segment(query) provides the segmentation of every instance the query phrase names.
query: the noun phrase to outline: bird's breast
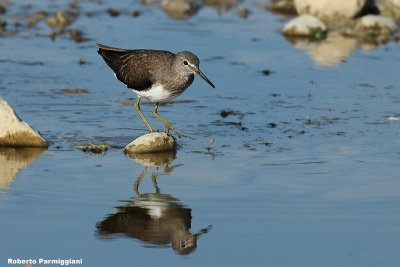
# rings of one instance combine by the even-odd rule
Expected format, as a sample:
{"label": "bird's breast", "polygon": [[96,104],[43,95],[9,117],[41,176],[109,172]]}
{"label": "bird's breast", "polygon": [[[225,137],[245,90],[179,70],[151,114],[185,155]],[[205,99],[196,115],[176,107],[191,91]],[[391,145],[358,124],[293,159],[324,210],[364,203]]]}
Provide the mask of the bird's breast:
{"label": "bird's breast", "polygon": [[181,76],[168,77],[168,79],[164,79],[151,85],[148,89],[142,90],[136,90],[131,90],[139,96],[144,97],[148,99],[153,102],[164,102],[169,101],[175,98],[181,94],[192,84],[194,79],[194,75]]}
{"label": "bird's breast", "polygon": [[157,83],[152,85],[149,89],[145,90],[139,91],[133,89],[132,91],[137,94],[137,95],[148,99],[153,102],[160,102],[167,101],[171,100],[177,96],[175,95],[174,95],[172,91],[166,89],[163,85]]}

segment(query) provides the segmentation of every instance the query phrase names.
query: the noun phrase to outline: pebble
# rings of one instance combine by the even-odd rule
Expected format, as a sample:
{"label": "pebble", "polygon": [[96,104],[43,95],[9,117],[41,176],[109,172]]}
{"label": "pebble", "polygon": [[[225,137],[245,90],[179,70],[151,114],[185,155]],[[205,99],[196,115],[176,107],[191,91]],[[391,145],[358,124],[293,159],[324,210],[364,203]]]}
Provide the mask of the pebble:
{"label": "pebble", "polygon": [[5,30],[6,26],[7,26],[7,22],[3,20],[0,19],[0,33]]}
{"label": "pebble", "polygon": [[70,34],[70,39],[76,42],[77,43],[85,42],[90,40],[90,38],[85,37],[85,33],[79,30],[72,30],[68,33]]}
{"label": "pebble", "polygon": [[[271,0],[271,3],[266,6],[266,8],[272,12],[277,13],[288,15],[295,15],[298,13],[297,12],[294,6],[293,0]],[[261,5],[263,5],[262,2]]]}
{"label": "pebble", "polygon": [[139,17],[141,15],[141,11],[139,10],[133,10],[131,14],[133,17]]}
{"label": "pebble", "polygon": [[203,5],[212,6],[220,15],[223,10],[226,12],[239,5],[242,1],[243,0],[204,0],[202,1]]}
{"label": "pebble", "polygon": [[47,17],[48,17],[48,13],[45,11],[37,11],[35,14],[35,18],[39,20],[44,19]]}
{"label": "pebble", "polygon": [[358,20],[356,28],[359,30],[373,30],[375,33],[380,34],[389,34],[394,32],[397,28],[396,22],[391,18],[377,15],[368,15],[364,16]]}
{"label": "pebble", "polygon": [[251,14],[250,10],[244,7],[240,7],[238,10],[238,16],[243,19],[245,19]]}
{"label": "pebble", "polygon": [[5,6],[3,6],[0,2],[0,15],[4,15],[6,12],[7,11]]}
{"label": "pebble", "polygon": [[58,11],[57,13],[49,17],[48,16],[47,23],[50,28],[59,28],[61,29],[66,27],[70,25],[75,21],[77,16],[74,12],[68,11]]}
{"label": "pebble", "polygon": [[121,13],[117,10],[112,8],[109,8],[107,11],[108,14],[112,17],[118,17],[120,14]]}
{"label": "pebble", "polygon": [[199,3],[197,1],[193,0],[163,0],[161,6],[164,12],[169,16],[175,19],[186,19],[196,14],[200,7]]}

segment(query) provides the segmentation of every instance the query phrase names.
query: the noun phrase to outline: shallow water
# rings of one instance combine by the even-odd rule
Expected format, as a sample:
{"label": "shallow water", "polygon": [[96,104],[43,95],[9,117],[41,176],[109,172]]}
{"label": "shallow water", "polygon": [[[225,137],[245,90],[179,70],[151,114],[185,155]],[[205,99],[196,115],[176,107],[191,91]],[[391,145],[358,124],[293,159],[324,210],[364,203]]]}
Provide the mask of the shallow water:
{"label": "shallow water", "polygon": [[[212,7],[204,7],[189,20],[172,20],[156,6],[147,6],[135,1],[98,3],[87,1],[80,3],[79,18],[69,27],[84,31],[91,40],[79,44],[61,36],[54,41],[47,37],[52,32],[42,20],[33,28],[17,29],[14,35],[0,37],[0,95],[10,103],[21,117],[41,133],[51,144],[47,151],[30,151],[0,150],[1,176],[0,203],[1,225],[0,266],[7,266],[7,258],[34,259],[83,258],[83,266],[175,265],[206,266],[226,265],[235,266],[263,264],[279,266],[399,266],[398,243],[400,236],[399,121],[388,121],[389,116],[399,116],[399,88],[398,63],[400,59],[399,43],[390,43],[368,50],[358,44],[340,60],[323,62],[314,59],[312,48],[298,49],[285,40],[279,32],[285,18],[270,13],[247,2],[241,3],[253,11],[248,20],[239,19],[236,8],[218,14]],[[131,159],[123,154],[122,147],[146,131],[129,100],[135,96],[115,79],[96,51],[95,42],[122,47],[165,49],[173,51],[190,50],[200,57],[202,70],[216,86],[215,91],[199,78],[179,99],[184,101],[161,106],[158,111],[171,121],[177,129],[196,139],[181,138],[177,153],[154,158]],[[54,11],[67,8],[67,2],[39,1],[29,11],[22,7],[27,1],[15,1],[4,17],[10,21],[42,9]],[[103,155],[88,155],[72,148],[85,142],[108,143],[113,147]],[[172,244],[179,236],[192,238],[176,244],[192,247],[182,256]],[[163,126],[150,117],[152,106],[144,104],[142,108],[157,129]],[[66,94],[64,88],[88,89],[88,94]],[[110,7],[125,11],[120,16],[111,18],[106,11]],[[140,17],[130,17],[130,10],[141,10]],[[83,12],[92,12],[97,15],[86,17]],[[262,74],[263,69],[272,71],[268,76]],[[161,213],[168,215],[161,220]]]}

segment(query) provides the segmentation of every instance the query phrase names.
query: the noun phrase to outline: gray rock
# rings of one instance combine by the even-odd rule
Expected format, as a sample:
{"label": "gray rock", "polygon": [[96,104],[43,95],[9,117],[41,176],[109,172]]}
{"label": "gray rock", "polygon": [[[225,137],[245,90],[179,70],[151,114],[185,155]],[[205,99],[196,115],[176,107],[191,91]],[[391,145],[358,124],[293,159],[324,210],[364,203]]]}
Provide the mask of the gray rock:
{"label": "gray rock", "polygon": [[0,97],[0,146],[15,147],[40,147],[47,148],[48,144],[46,140],[37,132],[32,129],[28,124],[20,119],[8,103],[4,99]]}
{"label": "gray rock", "polygon": [[154,152],[167,151],[175,150],[177,146],[175,139],[171,136],[170,136],[163,132],[152,132],[154,133],[149,133],[141,136],[137,138],[125,147],[124,152],[127,154],[150,153]]}

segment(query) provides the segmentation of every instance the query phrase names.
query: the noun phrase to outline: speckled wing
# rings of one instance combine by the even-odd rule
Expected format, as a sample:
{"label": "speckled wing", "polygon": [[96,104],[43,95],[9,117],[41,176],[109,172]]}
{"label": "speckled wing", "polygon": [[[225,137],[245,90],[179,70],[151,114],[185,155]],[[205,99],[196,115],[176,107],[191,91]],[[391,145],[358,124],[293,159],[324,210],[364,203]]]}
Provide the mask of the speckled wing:
{"label": "speckled wing", "polygon": [[149,65],[145,63],[149,61],[149,50],[129,50],[111,47],[99,44],[98,45],[98,54],[100,54],[109,67],[113,70],[118,80],[122,82],[128,86],[126,87],[140,91],[145,90],[151,87],[154,82],[153,76],[149,73]]}

